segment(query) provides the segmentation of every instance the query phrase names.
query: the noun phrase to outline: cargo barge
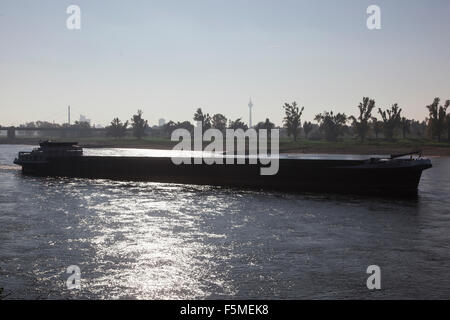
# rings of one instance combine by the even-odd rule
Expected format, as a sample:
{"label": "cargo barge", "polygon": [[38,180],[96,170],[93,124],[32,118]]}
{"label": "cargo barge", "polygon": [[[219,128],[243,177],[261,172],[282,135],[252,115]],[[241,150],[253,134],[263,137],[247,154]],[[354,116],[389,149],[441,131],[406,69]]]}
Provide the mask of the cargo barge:
{"label": "cargo barge", "polygon": [[[40,143],[40,147],[30,152],[20,152],[14,163],[21,166],[24,174],[30,175],[98,179],[146,181],[170,183],[207,185],[303,192],[329,192],[386,195],[417,195],[418,187],[423,170],[432,167],[431,161],[420,156],[415,157],[411,154],[395,155],[388,157],[369,157],[365,159],[312,159],[279,155],[279,169],[276,175],[260,175],[261,164],[250,164],[247,156],[244,164],[178,164],[174,164],[170,156],[143,157],[129,156],[91,156],[83,155],[83,149],[75,142],[45,142]],[[230,157],[226,154],[217,156]]]}

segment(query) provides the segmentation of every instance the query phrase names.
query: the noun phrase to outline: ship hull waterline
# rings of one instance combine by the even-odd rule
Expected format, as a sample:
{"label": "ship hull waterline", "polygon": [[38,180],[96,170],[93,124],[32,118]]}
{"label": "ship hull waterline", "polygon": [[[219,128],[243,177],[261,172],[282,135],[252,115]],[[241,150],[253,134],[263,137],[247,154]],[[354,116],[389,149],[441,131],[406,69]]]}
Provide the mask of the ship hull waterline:
{"label": "ship hull waterline", "polygon": [[79,157],[51,158],[41,162],[18,162],[22,167],[22,172],[27,175],[77,178],[146,181],[169,183],[207,185],[300,192],[321,192],[406,196],[416,196],[422,172],[432,166],[429,160],[413,160],[409,163],[396,165],[388,162],[384,164],[369,164],[363,160],[330,160],[280,159],[278,173],[274,175],[260,175],[261,164],[225,164],[185,164],[177,165],[172,162],[171,158],[163,157],[140,157],[83,156]]}

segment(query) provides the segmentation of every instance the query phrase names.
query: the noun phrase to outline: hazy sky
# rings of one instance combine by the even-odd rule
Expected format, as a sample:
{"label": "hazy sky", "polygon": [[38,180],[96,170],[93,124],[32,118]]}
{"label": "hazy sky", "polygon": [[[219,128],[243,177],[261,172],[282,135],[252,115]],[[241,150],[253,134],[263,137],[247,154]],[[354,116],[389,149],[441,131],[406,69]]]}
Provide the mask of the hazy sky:
{"label": "hazy sky", "polygon": [[[105,125],[116,115],[125,121],[139,108],[144,109],[144,116],[153,125],[160,118],[192,121],[192,114],[198,106],[210,113],[222,113],[229,118],[243,117],[248,122],[248,101],[251,96],[254,102],[253,122],[269,118],[279,125],[283,116],[282,103],[295,100],[305,108],[303,120],[312,120],[315,114],[331,109],[349,114],[356,113],[356,107],[364,95],[376,98],[377,106],[386,107],[398,101],[406,116],[422,119],[427,115],[425,105],[430,104],[435,96],[450,99],[450,0],[419,1],[407,0],[283,1],[241,0],[115,1],[98,0],[44,1],[0,0],[0,125],[14,125],[35,120],[65,122],[67,105],[72,105],[72,120],[84,114],[94,122]],[[81,30],[67,30],[66,25],[66,9],[71,3],[81,7]],[[368,30],[366,26],[366,8],[374,3],[381,7],[381,30]]]}

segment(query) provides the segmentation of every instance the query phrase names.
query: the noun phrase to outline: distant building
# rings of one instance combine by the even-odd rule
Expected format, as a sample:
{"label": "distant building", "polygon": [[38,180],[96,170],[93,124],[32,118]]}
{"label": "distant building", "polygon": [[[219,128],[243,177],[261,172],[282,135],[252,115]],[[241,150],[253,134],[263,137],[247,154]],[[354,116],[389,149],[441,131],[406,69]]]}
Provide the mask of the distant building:
{"label": "distant building", "polygon": [[85,116],[80,114],[79,122],[81,123],[82,122],[86,122],[90,124],[91,122],[91,120],[86,118]]}
{"label": "distant building", "polygon": [[158,123],[159,127],[160,127],[164,126],[166,122],[164,118],[160,118],[158,121]]}

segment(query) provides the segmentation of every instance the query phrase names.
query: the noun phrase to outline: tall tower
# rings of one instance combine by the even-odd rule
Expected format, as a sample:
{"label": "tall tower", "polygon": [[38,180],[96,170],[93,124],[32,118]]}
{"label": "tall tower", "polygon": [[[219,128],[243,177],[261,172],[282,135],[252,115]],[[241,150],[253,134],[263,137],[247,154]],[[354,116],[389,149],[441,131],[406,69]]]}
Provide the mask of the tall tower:
{"label": "tall tower", "polygon": [[250,99],[248,104],[249,110],[249,128],[253,127],[252,126],[252,110],[253,104],[251,98]]}
{"label": "tall tower", "polygon": [[70,117],[70,104],[68,107],[68,124],[70,125],[71,120]]}

